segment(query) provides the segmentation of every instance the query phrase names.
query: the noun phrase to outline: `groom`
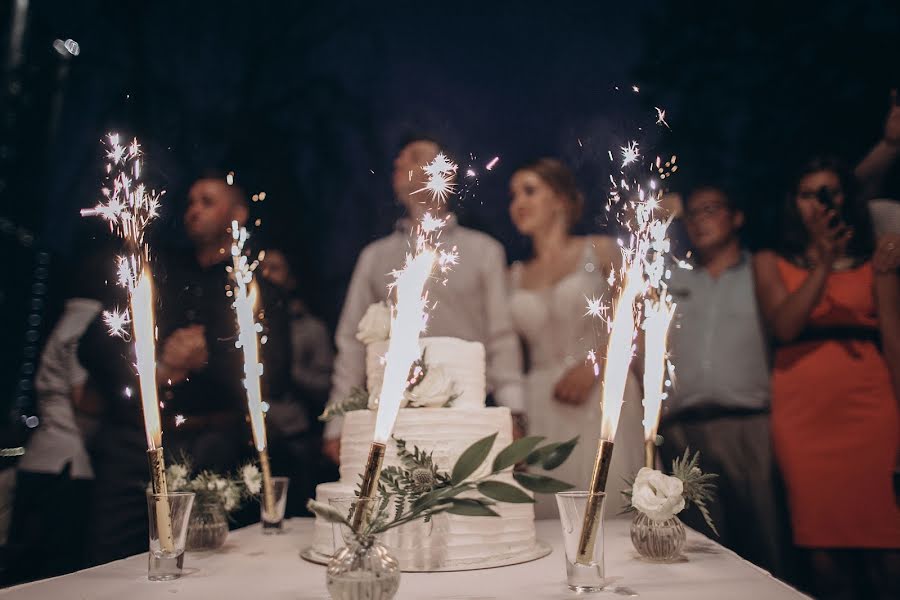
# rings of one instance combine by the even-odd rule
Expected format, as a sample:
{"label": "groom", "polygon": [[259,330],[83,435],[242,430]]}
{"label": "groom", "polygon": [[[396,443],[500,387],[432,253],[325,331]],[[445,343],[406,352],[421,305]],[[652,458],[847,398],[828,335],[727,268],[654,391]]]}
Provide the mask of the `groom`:
{"label": "groom", "polygon": [[[329,405],[345,400],[353,387],[365,385],[365,345],[356,338],[358,323],[370,305],[386,299],[390,273],[403,265],[415,224],[425,212],[448,219],[439,239],[446,248],[457,247],[460,260],[449,275],[446,284],[431,281],[426,289],[433,310],[429,314],[427,336],[450,336],[483,343],[486,351],[486,370],[488,389],[498,404],[510,408],[514,416],[516,437],[524,432],[524,403],[522,385],[522,362],[519,343],[509,314],[505,251],[497,241],[483,233],[460,226],[445,204],[434,201],[428,193],[415,193],[425,187],[425,176],[422,167],[433,160],[440,151],[438,143],[420,136],[407,142],[394,161],[393,185],[396,196],[408,215],[398,222],[393,233],[370,244],[361,252],[354,270],[336,332],[337,356],[335,362]],[[324,434],[323,452],[339,464],[341,421],[338,417],[327,423]]]}

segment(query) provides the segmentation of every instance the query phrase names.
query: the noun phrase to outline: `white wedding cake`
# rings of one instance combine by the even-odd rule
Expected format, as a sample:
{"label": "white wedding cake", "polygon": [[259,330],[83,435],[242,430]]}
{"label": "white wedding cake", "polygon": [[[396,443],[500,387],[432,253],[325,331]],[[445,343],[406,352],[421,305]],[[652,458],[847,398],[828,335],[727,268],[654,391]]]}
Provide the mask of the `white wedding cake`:
{"label": "white wedding cake", "polygon": [[[448,337],[421,338],[425,366],[423,378],[407,392],[393,431],[394,438],[405,440],[408,449],[415,447],[433,454],[434,463],[443,471],[450,471],[463,451],[476,441],[494,433],[498,434],[492,451],[482,468],[487,469],[495,454],[512,442],[512,419],[508,408],[485,408],[485,352],[482,344]],[[501,517],[471,517],[447,514],[437,515],[430,524],[410,524],[385,533],[382,541],[392,549],[404,570],[434,570],[475,568],[526,554],[536,547],[533,504],[498,503],[492,507]],[[340,456],[340,481],[318,485],[316,500],[326,503],[331,499],[352,497],[356,492],[373,437],[376,417],[375,408],[383,377],[387,341],[367,339],[363,334],[366,323],[364,318],[359,338],[367,340],[367,388],[370,394],[369,410],[353,410],[344,415]],[[330,555],[343,544],[330,523],[317,518],[312,551],[322,555]],[[388,443],[383,467],[401,466],[395,443]],[[511,472],[496,478],[513,484]]]}

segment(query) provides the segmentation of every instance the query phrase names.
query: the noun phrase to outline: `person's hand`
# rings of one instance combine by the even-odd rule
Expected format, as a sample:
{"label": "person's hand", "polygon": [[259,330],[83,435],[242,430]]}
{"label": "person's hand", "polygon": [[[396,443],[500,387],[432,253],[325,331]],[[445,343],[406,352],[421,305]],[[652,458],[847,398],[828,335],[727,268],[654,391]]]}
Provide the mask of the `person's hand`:
{"label": "person's hand", "polygon": [[885,142],[895,147],[900,146],[900,105],[898,105],[898,90],[894,89],[891,92],[891,105],[885,123],[883,138]]}
{"label": "person's hand", "polygon": [[833,209],[827,209],[817,204],[814,213],[807,225],[812,243],[820,265],[831,269],[836,258],[843,255],[852,236],[852,230],[842,221],[833,222],[838,213]]}
{"label": "person's hand", "polygon": [[340,451],[341,443],[340,438],[335,438],[331,439],[324,439],[322,446],[322,453],[334,463],[339,466],[340,464]]}
{"label": "person's hand", "polygon": [[205,339],[203,325],[192,325],[187,327],[175,330],[164,342],[159,361],[174,372],[201,370],[206,364],[208,360],[208,352]]}
{"label": "person's hand", "polygon": [[584,364],[579,364],[569,369],[560,379],[556,384],[554,391],[554,399],[559,402],[564,404],[577,405],[583,404],[588,398],[589,393],[596,381],[593,366]]}
{"label": "person's hand", "polygon": [[900,234],[889,233],[881,236],[878,240],[876,250],[873,256],[873,266],[876,272],[881,273],[890,273],[896,271],[900,266]]}

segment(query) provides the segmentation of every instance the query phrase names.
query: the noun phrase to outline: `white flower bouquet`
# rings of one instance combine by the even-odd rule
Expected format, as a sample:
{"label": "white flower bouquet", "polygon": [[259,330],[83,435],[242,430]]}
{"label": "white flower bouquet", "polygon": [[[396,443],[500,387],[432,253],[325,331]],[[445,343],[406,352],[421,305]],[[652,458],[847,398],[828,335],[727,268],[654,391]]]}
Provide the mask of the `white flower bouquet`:
{"label": "white flower bouquet", "polygon": [[221,474],[208,470],[203,470],[193,475],[190,461],[183,457],[182,462],[169,465],[166,470],[168,489],[173,492],[182,491],[195,492],[197,504],[207,504],[216,503],[221,505],[227,513],[234,512],[247,500],[257,497],[260,493],[262,478],[259,468],[253,463],[248,463],[241,467],[236,474]]}

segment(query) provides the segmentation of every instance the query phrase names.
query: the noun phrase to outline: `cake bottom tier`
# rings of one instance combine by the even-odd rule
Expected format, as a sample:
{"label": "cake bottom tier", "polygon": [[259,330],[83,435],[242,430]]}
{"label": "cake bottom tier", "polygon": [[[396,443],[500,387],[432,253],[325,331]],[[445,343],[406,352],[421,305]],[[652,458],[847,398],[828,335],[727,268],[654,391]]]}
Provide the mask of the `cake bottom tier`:
{"label": "cake bottom tier", "polygon": [[[536,545],[533,504],[498,504],[492,507],[500,517],[469,517],[445,514],[437,515],[430,523],[414,522],[386,532],[378,538],[398,559],[403,570],[421,571],[454,568],[478,568],[488,561],[497,561],[514,557],[533,550]],[[316,518],[313,547],[318,554],[331,555],[344,544],[339,527]],[[354,487],[338,482],[318,485],[316,492],[317,500],[326,504],[333,498],[354,496]]]}

